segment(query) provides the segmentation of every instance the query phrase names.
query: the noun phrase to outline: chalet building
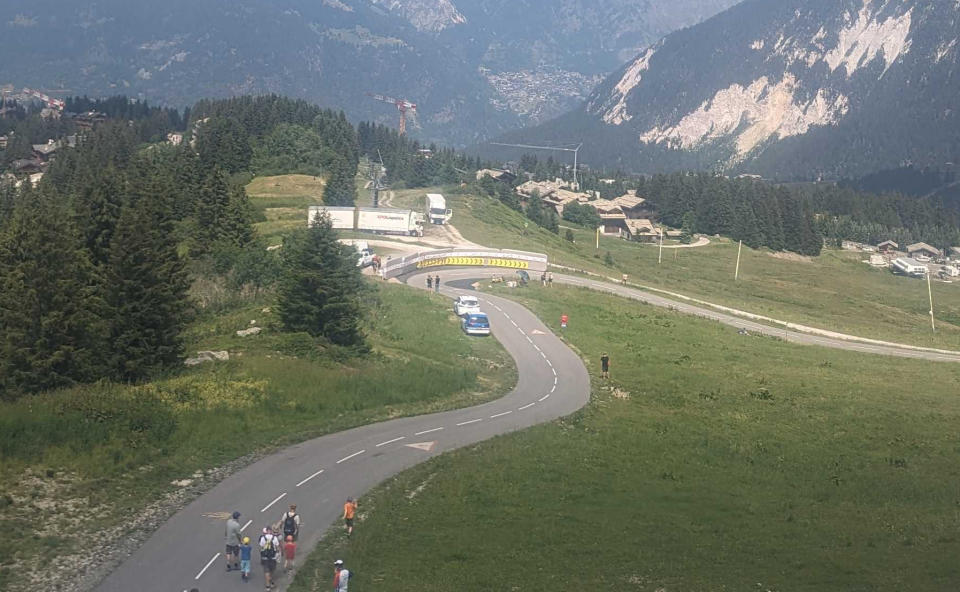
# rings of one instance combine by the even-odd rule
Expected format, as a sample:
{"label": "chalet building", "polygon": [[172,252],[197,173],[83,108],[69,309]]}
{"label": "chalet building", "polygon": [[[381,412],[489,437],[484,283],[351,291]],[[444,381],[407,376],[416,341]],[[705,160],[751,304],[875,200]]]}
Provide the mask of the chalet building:
{"label": "chalet building", "polygon": [[895,252],[899,249],[899,245],[895,241],[887,240],[882,242],[877,245],[877,249],[880,253],[887,254],[891,254]]}
{"label": "chalet building", "polygon": [[937,259],[943,256],[940,250],[928,244],[921,242],[906,246],[906,251],[909,257],[919,260],[925,259]]}

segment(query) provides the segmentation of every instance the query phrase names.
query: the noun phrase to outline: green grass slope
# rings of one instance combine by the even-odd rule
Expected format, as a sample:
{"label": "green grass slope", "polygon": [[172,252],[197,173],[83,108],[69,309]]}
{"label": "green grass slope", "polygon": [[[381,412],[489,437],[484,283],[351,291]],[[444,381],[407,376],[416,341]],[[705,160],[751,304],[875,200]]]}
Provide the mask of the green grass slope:
{"label": "green grass slope", "polygon": [[[306,334],[282,334],[267,302],[256,302],[218,314],[201,316],[189,329],[187,351],[228,350],[231,360],[196,366],[176,375],[141,386],[102,384],[43,394],[0,406],[0,530],[21,534],[17,543],[0,548],[0,590],[15,582],[50,583],[49,577],[71,579],[84,570],[91,535],[127,537],[125,530],[142,517],[159,516],[193,494],[184,488],[216,482],[237,458],[374,421],[471,405],[503,395],[516,381],[513,362],[496,341],[469,339],[463,335],[447,299],[401,286],[376,283],[367,296],[373,312],[367,322],[372,355],[357,358],[334,348],[322,349]],[[260,335],[240,338],[234,333],[249,326],[251,319],[264,330]]]}
{"label": "green grass slope", "polygon": [[[454,211],[452,222],[466,239],[489,246],[547,252],[551,262],[619,278],[625,272],[633,283],[667,290],[757,314],[859,336],[932,347],[960,350],[960,283],[933,282],[937,332],[931,332],[926,283],[873,268],[863,262],[865,254],[826,249],[820,257],[808,258],[743,247],[739,281],[733,281],[738,246],[725,239],[710,238],[711,244],[703,248],[664,249],[661,263],[658,247],[602,236],[597,250],[594,230],[579,228],[563,220],[559,236],[529,224],[525,217],[494,200],[447,190],[448,205]],[[394,204],[415,207],[426,190],[398,191]],[[572,229],[576,242],[564,240],[565,226]],[[615,266],[604,265],[608,251]]]}
{"label": "green grass slope", "polygon": [[[335,531],[302,568],[291,591],[326,590],[334,557],[341,557],[357,574],[356,589],[429,592],[501,590],[548,591],[838,590],[954,590],[960,578],[956,480],[960,466],[956,425],[960,417],[960,366],[857,354],[789,344],[771,338],[743,336],[722,325],[576,288],[536,288],[509,292],[537,312],[556,331],[561,312],[571,316],[566,338],[583,356],[595,378],[592,404],[569,418],[438,457],[391,480],[363,499],[363,518],[350,541]],[[599,380],[597,361],[604,350],[611,354],[612,380]]]}

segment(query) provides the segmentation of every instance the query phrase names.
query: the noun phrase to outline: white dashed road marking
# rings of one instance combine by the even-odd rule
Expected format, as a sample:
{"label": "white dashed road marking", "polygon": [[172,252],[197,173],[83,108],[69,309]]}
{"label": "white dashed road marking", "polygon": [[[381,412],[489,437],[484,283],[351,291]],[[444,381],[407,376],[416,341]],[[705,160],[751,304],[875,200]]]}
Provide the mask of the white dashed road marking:
{"label": "white dashed road marking", "polygon": [[361,450],[359,451],[341,459],[336,462],[336,464],[340,464],[348,460],[366,452],[365,450]]}
{"label": "white dashed road marking", "polygon": [[219,557],[220,553],[219,552],[214,555],[206,565],[200,571],[195,577],[195,580],[199,580],[205,572]]}
{"label": "white dashed road marking", "polygon": [[507,411],[502,413],[501,413],[490,416],[490,419],[492,419],[500,417],[511,414],[513,412],[511,411]]}
{"label": "white dashed road marking", "polygon": [[537,401],[542,402],[544,401],[550,397],[550,393],[548,393],[546,394]]}
{"label": "white dashed road marking", "polygon": [[381,447],[401,440],[405,439],[405,435],[400,437],[396,438],[377,444],[376,447]]}
{"label": "white dashed road marking", "polygon": [[437,427],[439,428],[435,428],[415,433],[414,435],[417,436],[442,430],[445,429],[442,427]]}
{"label": "white dashed road marking", "polygon": [[321,469],[296,484],[296,487],[299,487],[306,483],[315,477],[323,473],[324,471],[325,470]]}
{"label": "white dashed road marking", "polygon": [[531,403],[526,405],[519,408],[518,410],[522,411],[535,405],[535,401]]}
{"label": "white dashed road marking", "polygon": [[261,513],[265,512],[265,511],[271,507],[286,496],[288,492],[284,492],[268,504],[263,508],[261,509]]}
{"label": "white dashed road marking", "polygon": [[242,532],[252,524],[253,520],[251,520],[253,519],[249,520],[241,527],[240,531]]}
{"label": "white dashed road marking", "polygon": [[458,426],[462,426],[471,424],[476,423],[482,421],[482,418],[477,418],[479,419],[475,419],[455,424]]}

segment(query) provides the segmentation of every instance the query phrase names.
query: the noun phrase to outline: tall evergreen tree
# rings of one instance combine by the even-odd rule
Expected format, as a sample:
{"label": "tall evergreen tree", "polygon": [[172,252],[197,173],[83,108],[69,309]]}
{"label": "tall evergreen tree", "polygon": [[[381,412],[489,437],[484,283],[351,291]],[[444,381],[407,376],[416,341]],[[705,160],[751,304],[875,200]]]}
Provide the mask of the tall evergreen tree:
{"label": "tall evergreen tree", "polygon": [[96,171],[79,187],[76,205],[78,224],[84,234],[85,244],[92,262],[98,266],[106,264],[109,259],[110,245],[124,199],[124,183],[122,174],[112,165],[105,169]]}
{"label": "tall evergreen tree", "polygon": [[226,238],[228,222],[227,221],[231,198],[230,191],[223,169],[216,168],[204,181],[201,187],[195,208],[195,225],[192,243],[190,249],[190,254],[195,257],[208,253],[222,240]]}
{"label": "tall evergreen tree", "polygon": [[362,278],[352,248],[339,242],[328,217],[322,218],[308,229],[300,229],[286,239],[282,250],[283,274],[279,284],[278,299],[279,315],[286,331],[305,332],[315,336],[322,336],[334,343],[345,346],[363,346],[364,340],[360,330]]}
{"label": "tall evergreen tree", "polygon": [[323,196],[324,203],[331,206],[351,206],[355,204],[356,198],[355,168],[351,169],[350,165],[343,159],[336,159],[331,165]]}
{"label": "tall evergreen tree", "polygon": [[101,359],[106,327],[103,318],[103,302],[98,293],[100,284],[74,223],[73,216],[60,196],[47,191],[32,192],[27,186],[18,202],[11,219],[0,234],[0,379],[0,397],[10,400],[24,393],[40,391],[93,380],[101,376],[104,366]]}
{"label": "tall evergreen tree", "polygon": [[148,183],[145,191],[123,209],[114,235],[106,277],[106,300],[111,312],[110,323],[111,364],[114,375],[119,379],[131,381],[141,380],[178,363],[182,353],[182,333],[187,319],[188,307],[187,292],[189,284],[183,261],[178,256],[173,224],[169,211],[163,207],[163,197],[154,194],[158,187]]}

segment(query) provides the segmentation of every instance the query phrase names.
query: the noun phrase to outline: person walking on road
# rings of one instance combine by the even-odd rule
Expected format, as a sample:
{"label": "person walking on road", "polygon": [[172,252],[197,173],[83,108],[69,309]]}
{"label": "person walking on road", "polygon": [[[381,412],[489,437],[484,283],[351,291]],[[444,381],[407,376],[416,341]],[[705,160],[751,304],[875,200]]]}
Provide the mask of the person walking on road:
{"label": "person walking on road", "polygon": [[356,501],[352,497],[348,497],[344,507],[343,518],[348,535],[352,534],[354,520],[358,505]]}
{"label": "person walking on road", "polygon": [[292,536],[294,540],[298,540],[301,521],[300,515],[296,511],[297,507],[295,504],[291,504],[288,511],[284,513],[284,514],[280,521],[283,535],[285,539],[289,536]]}
{"label": "person walking on road", "polygon": [[333,592],[348,592],[348,585],[351,574],[349,570],[344,565],[343,561],[339,559],[335,561],[335,570]]}
{"label": "person walking on road", "polygon": [[241,527],[238,520],[241,515],[239,511],[234,511],[231,516],[226,522],[225,529],[225,555],[227,564],[226,569],[227,572],[240,567],[239,560],[239,548],[241,541]]}
{"label": "person walking on road", "polygon": [[608,354],[605,351],[600,358],[601,366],[601,378],[609,379],[609,367],[610,359]]}
{"label": "person walking on road", "polygon": [[251,569],[251,564],[252,548],[250,544],[250,537],[243,537],[240,549],[240,561],[241,579],[245,582],[249,580]]}
{"label": "person walking on road", "polygon": [[274,587],[273,574],[276,568],[278,555],[281,551],[281,544],[278,538],[269,527],[264,528],[259,541],[260,555],[261,562],[264,572],[265,589],[269,590]]}
{"label": "person walking on road", "polygon": [[428,275],[426,279],[426,284],[429,291],[432,287],[433,281],[432,276]]}
{"label": "person walking on road", "polygon": [[283,554],[284,560],[283,567],[285,572],[293,568],[294,564],[297,546],[293,536],[287,535],[283,548]]}
{"label": "person walking on road", "polygon": [[439,293],[440,285],[440,276],[436,275],[434,279],[434,288],[436,293]]}

